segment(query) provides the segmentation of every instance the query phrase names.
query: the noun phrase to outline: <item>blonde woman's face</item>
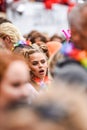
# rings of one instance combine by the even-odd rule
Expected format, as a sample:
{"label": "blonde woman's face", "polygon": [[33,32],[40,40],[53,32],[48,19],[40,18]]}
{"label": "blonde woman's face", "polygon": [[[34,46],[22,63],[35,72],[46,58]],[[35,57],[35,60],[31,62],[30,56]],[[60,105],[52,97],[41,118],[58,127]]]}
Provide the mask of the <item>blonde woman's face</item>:
{"label": "blonde woman's face", "polygon": [[29,73],[27,65],[26,66],[25,62],[21,61],[14,61],[16,62],[12,62],[9,66],[2,80],[1,84],[0,88],[1,86],[0,95],[0,107],[3,108],[7,106],[11,103],[14,102],[21,100],[27,100],[29,94],[28,90],[27,85],[29,78]]}
{"label": "blonde woman's face", "polygon": [[42,79],[46,76],[47,68],[48,68],[46,56],[42,53],[37,52],[35,53],[30,55],[29,58],[29,66],[31,70],[34,75],[35,76],[41,79]]}

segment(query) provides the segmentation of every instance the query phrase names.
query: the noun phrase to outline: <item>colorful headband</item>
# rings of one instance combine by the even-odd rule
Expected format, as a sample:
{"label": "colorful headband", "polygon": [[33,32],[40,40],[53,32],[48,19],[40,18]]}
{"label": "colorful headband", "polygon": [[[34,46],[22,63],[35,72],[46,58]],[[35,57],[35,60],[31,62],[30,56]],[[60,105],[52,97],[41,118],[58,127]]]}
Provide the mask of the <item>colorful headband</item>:
{"label": "colorful headband", "polygon": [[21,40],[14,44],[14,47],[16,47],[20,45],[27,45],[31,46],[31,42],[29,40],[27,41],[23,41]]}

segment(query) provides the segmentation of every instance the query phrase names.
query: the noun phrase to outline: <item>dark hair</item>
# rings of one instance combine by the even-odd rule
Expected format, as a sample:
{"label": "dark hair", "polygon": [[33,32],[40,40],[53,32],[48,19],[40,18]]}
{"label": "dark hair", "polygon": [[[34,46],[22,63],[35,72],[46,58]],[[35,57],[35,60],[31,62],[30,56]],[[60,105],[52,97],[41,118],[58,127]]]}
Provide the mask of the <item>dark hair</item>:
{"label": "dark hair", "polygon": [[54,41],[54,39],[60,39],[62,43],[63,40],[62,37],[57,35],[58,34],[54,34],[50,39],[50,41]]}
{"label": "dark hair", "polygon": [[34,48],[32,46],[25,44],[20,44],[18,45],[13,48],[13,52],[16,53],[20,53],[24,47],[25,48],[27,49]]}
{"label": "dark hair", "polygon": [[31,44],[36,43],[36,39],[39,38],[41,38],[38,40],[46,43],[48,41],[46,37],[44,35],[37,31],[34,31],[30,32],[27,36],[27,40],[29,40],[33,43]]}
{"label": "dark hair", "polygon": [[7,22],[12,23],[11,21],[3,17],[0,17],[0,24],[5,23]]}

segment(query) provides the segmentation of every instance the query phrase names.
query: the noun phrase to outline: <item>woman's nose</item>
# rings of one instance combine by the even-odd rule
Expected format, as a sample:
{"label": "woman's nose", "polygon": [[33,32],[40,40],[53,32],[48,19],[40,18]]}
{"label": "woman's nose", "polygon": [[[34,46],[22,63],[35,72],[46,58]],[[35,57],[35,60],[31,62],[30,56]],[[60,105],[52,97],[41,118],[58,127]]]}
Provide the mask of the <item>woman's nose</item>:
{"label": "woman's nose", "polygon": [[39,67],[42,67],[44,65],[41,63],[39,63]]}

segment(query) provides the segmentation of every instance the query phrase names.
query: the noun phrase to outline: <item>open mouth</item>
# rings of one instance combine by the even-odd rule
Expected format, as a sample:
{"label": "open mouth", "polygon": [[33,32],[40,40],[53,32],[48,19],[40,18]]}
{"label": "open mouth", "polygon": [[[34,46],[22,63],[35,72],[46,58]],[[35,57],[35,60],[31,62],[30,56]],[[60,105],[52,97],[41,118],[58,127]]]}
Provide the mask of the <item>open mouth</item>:
{"label": "open mouth", "polygon": [[40,70],[39,72],[41,75],[44,74],[44,70]]}

